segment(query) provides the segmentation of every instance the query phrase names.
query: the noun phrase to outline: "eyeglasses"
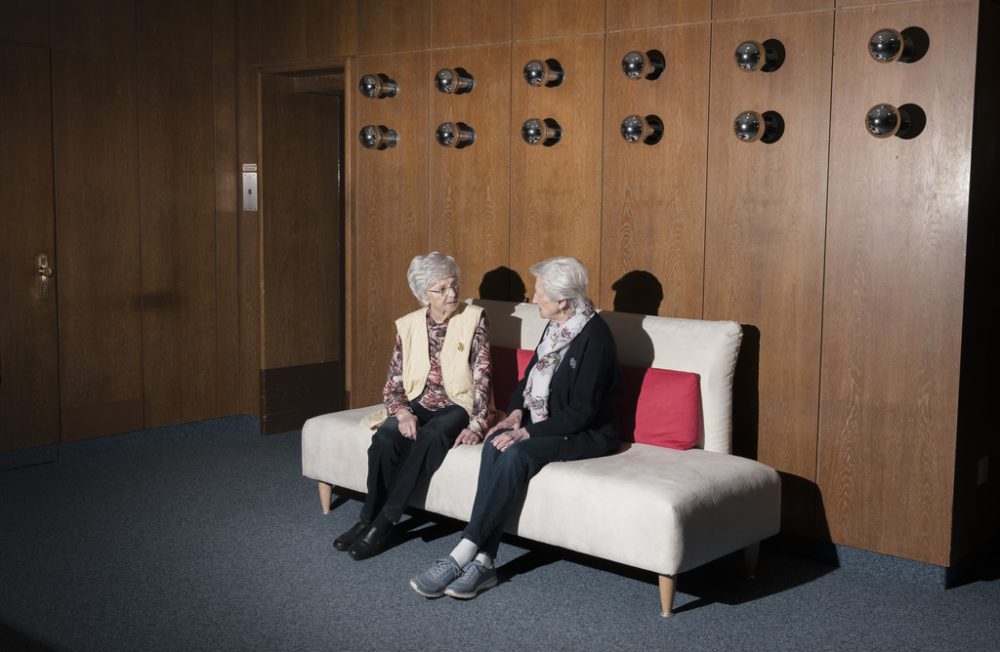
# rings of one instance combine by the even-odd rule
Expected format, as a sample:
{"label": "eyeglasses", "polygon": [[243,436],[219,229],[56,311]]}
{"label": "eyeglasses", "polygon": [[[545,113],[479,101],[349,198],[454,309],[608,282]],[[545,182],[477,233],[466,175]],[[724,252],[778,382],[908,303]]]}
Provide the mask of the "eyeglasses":
{"label": "eyeglasses", "polygon": [[435,294],[444,295],[450,291],[458,295],[460,288],[460,284],[457,282],[453,282],[452,284],[443,288],[435,289],[429,289],[427,291]]}

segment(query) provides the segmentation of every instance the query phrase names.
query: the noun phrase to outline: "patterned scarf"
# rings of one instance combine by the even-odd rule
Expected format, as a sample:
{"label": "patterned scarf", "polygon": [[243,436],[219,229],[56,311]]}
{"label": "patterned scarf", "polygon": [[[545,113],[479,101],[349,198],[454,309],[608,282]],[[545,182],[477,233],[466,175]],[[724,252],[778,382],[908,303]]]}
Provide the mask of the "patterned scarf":
{"label": "patterned scarf", "polygon": [[[549,415],[549,390],[552,377],[559,366],[572,340],[579,334],[595,313],[591,305],[575,314],[561,325],[554,321],[550,321],[536,351],[538,359],[528,376],[524,391],[524,406],[530,411],[533,423],[538,423],[547,419]],[[575,359],[571,359],[570,364],[575,366]]]}

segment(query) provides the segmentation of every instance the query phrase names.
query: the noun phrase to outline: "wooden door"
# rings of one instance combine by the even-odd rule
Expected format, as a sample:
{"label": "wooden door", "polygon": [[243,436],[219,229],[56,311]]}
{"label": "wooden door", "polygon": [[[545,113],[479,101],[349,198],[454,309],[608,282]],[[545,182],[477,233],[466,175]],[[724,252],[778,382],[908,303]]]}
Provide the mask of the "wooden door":
{"label": "wooden door", "polygon": [[299,428],[306,418],[344,407],[343,324],[343,276],[341,163],[342,98],[328,92],[342,92],[342,74],[332,75],[337,87],[329,88],[321,82],[324,76],[300,77],[261,74],[261,271],[263,295],[262,318],[261,393],[262,429],[265,434]]}
{"label": "wooden door", "polygon": [[60,378],[63,442],[143,428],[141,239],[139,221],[139,192],[135,58],[106,52],[53,49],[53,120],[55,191],[60,272],[59,313]]}
{"label": "wooden door", "polygon": [[51,277],[44,296],[39,280],[37,256],[44,253],[50,266],[55,266],[52,171],[50,58],[48,48],[0,43],[0,162],[0,206],[3,212],[0,241],[0,451],[54,444],[59,440],[59,404],[56,276]]}

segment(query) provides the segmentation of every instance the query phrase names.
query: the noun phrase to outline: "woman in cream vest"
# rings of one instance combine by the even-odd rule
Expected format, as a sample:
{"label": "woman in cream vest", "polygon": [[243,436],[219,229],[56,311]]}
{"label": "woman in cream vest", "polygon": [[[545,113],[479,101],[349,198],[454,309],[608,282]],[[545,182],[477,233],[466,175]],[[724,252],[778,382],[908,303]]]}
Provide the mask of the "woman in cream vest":
{"label": "woman in cream vest", "polygon": [[384,388],[384,408],[363,421],[376,429],[368,454],[367,496],[358,522],[334,541],[336,550],[346,551],[356,560],[366,559],[380,552],[394,526],[400,519],[414,489],[440,466],[450,447],[481,443],[489,426],[491,375],[487,313],[481,308],[458,301],[460,270],[452,257],[435,252],[412,259],[406,276],[411,290],[423,307],[396,320],[397,333]]}

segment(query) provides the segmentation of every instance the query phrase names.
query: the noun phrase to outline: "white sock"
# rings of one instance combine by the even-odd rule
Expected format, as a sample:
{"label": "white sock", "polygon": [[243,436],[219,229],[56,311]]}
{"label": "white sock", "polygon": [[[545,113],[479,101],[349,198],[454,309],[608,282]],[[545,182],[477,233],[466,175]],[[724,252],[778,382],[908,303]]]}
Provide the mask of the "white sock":
{"label": "white sock", "polygon": [[478,550],[478,546],[467,538],[463,538],[450,554],[460,568],[464,568],[475,556]]}
{"label": "white sock", "polygon": [[493,561],[490,555],[489,555],[484,552],[481,552],[476,555],[475,559],[481,563],[484,567],[489,568],[493,568]]}

